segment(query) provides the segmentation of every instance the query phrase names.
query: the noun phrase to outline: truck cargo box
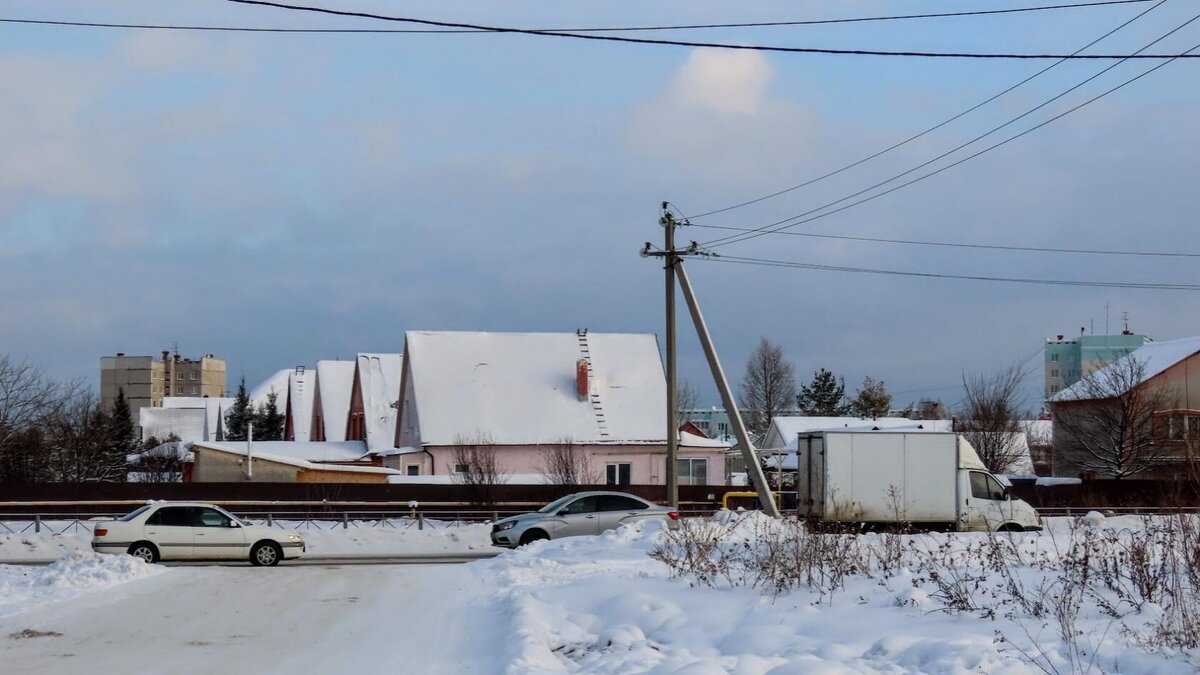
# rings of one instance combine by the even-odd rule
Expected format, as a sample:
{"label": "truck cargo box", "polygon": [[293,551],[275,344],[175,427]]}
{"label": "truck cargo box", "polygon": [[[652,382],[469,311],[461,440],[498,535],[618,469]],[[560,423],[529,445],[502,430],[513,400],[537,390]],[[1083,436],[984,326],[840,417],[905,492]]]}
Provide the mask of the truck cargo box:
{"label": "truck cargo box", "polygon": [[873,523],[954,524],[959,516],[960,491],[959,470],[984,468],[973,448],[956,434],[932,432],[898,432],[876,431],[854,432],[828,431],[803,435],[798,438],[796,484],[801,515],[828,522]]}

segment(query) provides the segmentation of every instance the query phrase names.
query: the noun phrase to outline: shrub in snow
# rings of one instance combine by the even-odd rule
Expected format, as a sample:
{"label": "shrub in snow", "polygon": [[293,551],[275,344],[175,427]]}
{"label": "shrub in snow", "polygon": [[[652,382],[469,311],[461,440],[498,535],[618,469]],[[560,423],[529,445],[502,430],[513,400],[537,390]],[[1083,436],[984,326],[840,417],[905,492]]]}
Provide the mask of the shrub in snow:
{"label": "shrub in snow", "polygon": [[[1200,660],[1200,520],[1195,516],[1147,517],[1128,527],[1114,527],[1114,520],[1092,513],[1076,521],[1062,519],[1043,534],[860,534],[811,531],[798,521],[770,519],[758,513],[721,512],[709,520],[685,520],[678,530],[664,533],[649,554],[679,576],[701,586],[748,586],[776,595],[804,589],[815,593],[816,602],[831,602],[852,577],[873,579],[886,589],[899,582],[894,603],[934,611],[970,613],[1017,627],[1018,642],[1000,632],[997,639],[1045,672],[1091,670],[1100,642],[1120,638],[1147,651]],[[1057,639],[1052,650],[1040,646],[1052,634]]]}

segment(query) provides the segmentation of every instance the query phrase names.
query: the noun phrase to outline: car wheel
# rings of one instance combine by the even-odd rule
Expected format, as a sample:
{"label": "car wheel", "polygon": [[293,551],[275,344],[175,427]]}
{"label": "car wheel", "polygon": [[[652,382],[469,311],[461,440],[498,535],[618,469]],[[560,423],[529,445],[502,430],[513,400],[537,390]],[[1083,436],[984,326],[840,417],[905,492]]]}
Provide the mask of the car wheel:
{"label": "car wheel", "polygon": [[277,565],[282,558],[282,550],[279,545],[273,542],[260,542],[251,549],[250,562],[256,566],[272,566]]}
{"label": "car wheel", "polygon": [[1004,532],[1021,532],[1025,529],[1023,527],[1017,524],[1013,523],[1008,523],[1001,526],[997,531]]}
{"label": "car wheel", "polygon": [[550,537],[543,530],[530,530],[521,536],[518,546],[524,546],[533,542],[543,540],[548,540]]}
{"label": "car wheel", "polygon": [[148,542],[136,542],[131,545],[127,551],[129,555],[139,558],[149,564],[157,563],[159,559],[159,554],[157,548],[152,544]]}

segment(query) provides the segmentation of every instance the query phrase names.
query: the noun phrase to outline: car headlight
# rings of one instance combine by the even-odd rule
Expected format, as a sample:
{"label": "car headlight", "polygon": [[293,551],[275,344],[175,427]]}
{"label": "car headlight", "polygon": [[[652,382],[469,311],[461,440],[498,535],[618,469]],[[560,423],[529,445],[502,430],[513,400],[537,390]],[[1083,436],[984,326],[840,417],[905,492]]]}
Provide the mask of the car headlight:
{"label": "car headlight", "polygon": [[516,525],[515,521],[497,524],[494,530],[499,531],[503,531],[511,529]]}
{"label": "car headlight", "polygon": [[299,535],[295,534],[289,534],[288,537],[289,541],[298,543],[302,541],[301,537]]}

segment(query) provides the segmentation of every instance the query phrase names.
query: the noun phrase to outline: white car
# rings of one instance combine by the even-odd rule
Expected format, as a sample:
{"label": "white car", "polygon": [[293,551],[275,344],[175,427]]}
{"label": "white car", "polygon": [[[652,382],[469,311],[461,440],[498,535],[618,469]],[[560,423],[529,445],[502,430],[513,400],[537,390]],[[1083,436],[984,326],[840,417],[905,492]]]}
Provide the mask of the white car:
{"label": "white car", "polygon": [[101,553],[126,553],[152,563],[162,560],[247,560],[255,566],[272,566],[285,559],[297,558],[305,552],[305,544],[298,534],[251,525],[217,506],[199,503],[157,502],[140,508],[116,520],[97,522],[93,531],[92,549]]}

